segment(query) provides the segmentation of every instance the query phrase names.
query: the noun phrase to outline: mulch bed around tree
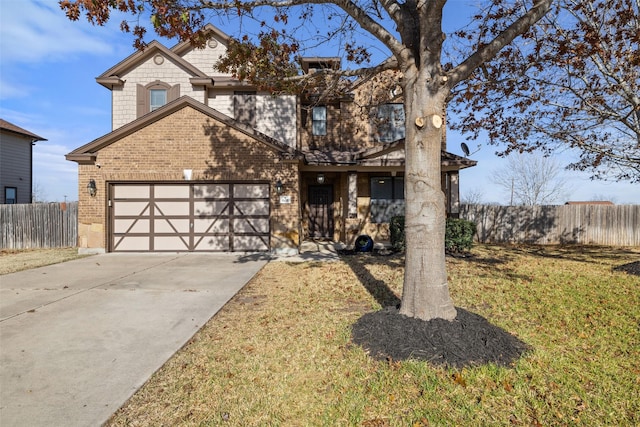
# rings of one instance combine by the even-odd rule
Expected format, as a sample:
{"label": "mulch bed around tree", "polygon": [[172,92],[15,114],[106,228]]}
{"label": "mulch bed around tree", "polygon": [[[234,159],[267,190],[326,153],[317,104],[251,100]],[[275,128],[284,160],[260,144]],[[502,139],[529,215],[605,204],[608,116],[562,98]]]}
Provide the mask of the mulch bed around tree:
{"label": "mulch bed around tree", "polygon": [[[528,345],[506,331],[489,323],[485,318],[461,308],[457,307],[457,317],[452,321],[437,319],[425,321],[400,315],[397,306],[390,306],[382,310],[364,315],[352,326],[352,342],[362,347],[375,359],[396,361],[410,359],[427,361],[435,365],[458,368],[494,363],[501,366],[509,366],[530,349]],[[343,256],[370,257],[384,257],[396,254],[396,252],[388,249],[375,250],[365,253],[352,250],[342,250],[338,253]],[[447,256],[468,258],[473,256],[468,253],[447,253]],[[389,297],[382,302],[387,304],[394,302]]]}
{"label": "mulch bed around tree", "polygon": [[427,361],[435,365],[458,368],[494,363],[501,366],[509,366],[531,347],[504,330],[489,323],[485,318],[461,308],[457,308],[457,317],[452,321],[437,319],[425,321],[400,315],[395,307],[389,307],[379,311],[366,314],[352,326],[352,341],[366,350],[374,359],[395,361],[411,359]]}
{"label": "mulch bed around tree", "polygon": [[629,274],[640,276],[640,261],[635,261],[637,262],[633,262],[619,266],[614,268],[614,271],[623,271]]}

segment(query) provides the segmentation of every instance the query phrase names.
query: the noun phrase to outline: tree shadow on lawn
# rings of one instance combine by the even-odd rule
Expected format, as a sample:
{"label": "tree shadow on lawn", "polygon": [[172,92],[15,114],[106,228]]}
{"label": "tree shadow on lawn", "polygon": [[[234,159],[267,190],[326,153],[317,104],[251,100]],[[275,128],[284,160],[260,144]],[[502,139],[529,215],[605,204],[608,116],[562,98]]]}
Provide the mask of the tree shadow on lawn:
{"label": "tree shadow on lawn", "polygon": [[352,342],[363,348],[373,358],[379,360],[422,360],[438,366],[461,368],[468,366],[477,366],[492,363],[501,366],[510,366],[531,347],[510,333],[492,324],[484,317],[456,306],[458,316],[452,321],[437,319],[426,321],[409,317],[399,314],[400,298],[381,280],[375,278],[366,267],[366,263],[380,263],[387,264],[391,267],[397,267],[402,260],[395,257],[381,257],[359,258],[343,257],[365,288],[378,302],[384,308],[379,311],[365,314],[352,327]]}

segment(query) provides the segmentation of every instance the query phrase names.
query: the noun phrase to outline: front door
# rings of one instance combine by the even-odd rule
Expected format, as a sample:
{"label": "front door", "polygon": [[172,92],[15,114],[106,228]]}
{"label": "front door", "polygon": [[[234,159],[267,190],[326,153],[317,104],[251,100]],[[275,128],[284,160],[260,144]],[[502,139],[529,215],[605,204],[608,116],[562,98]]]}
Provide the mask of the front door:
{"label": "front door", "polygon": [[333,239],[333,233],[334,229],[333,222],[333,187],[330,185],[317,185],[309,187],[309,237],[314,238],[320,238]]}

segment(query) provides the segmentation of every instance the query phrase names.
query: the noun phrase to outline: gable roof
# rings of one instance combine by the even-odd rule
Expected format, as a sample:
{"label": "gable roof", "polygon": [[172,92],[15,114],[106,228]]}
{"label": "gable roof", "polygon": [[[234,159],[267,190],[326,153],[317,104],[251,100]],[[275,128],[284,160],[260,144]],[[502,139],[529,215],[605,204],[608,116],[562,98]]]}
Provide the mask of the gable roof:
{"label": "gable roof", "polygon": [[183,69],[194,77],[206,78],[207,75],[177,54],[163,45],[159,41],[154,40],[146,46],[144,50],[138,51],[134,53],[106,71],[96,78],[97,82],[109,89],[114,87],[125,83],[120,77],[143,62],[157,54],[161,54]]}
{"label": "gable roof", "polygon": [[3,119],[0,119],[0,129],[11,132],[17,134],[21,136],[28,137],[35,141],[46,141],[48,140],[35,134],[18,126],[11,123]]}
{"label": "gable roof", "polygon": [[298,157],[299,153],[287,145],[231,118],[208,106],[199,102],[188,96],[183,96],[158,109],[143,116],[91,142],[80,147],[65,155],[66,160],[82,163],[90,163],[95,161],[98,151],[158,121],[186,107],[192,108],[228,126],[249,136],[271,148],[279,152],[285,157]]}
{"label": "gable roof", "polygon": [[[221,41],[227,47],[229,42],[231,39],[231,37],[218,28],[211,24],[207,24],[204,28],[205,33],[211,38],[213,37],[217,40]],[[171,48],[171,51],[180,56],[184,56],[188,52],[194,49],[194,48],[188,40],[180,42]]]}

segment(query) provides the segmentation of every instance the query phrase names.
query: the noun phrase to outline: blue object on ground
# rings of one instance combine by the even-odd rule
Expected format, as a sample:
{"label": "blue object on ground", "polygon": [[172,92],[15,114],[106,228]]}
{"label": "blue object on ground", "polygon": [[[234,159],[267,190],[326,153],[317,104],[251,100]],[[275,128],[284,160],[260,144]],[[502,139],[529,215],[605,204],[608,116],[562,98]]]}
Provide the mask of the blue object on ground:
{"label": "blue object on ground", "polygon": [[372,251],[374,244],[373,240],[370,236],[366,235],[359,235],[355,242],[355,251],[360,252],[368,252]]}

